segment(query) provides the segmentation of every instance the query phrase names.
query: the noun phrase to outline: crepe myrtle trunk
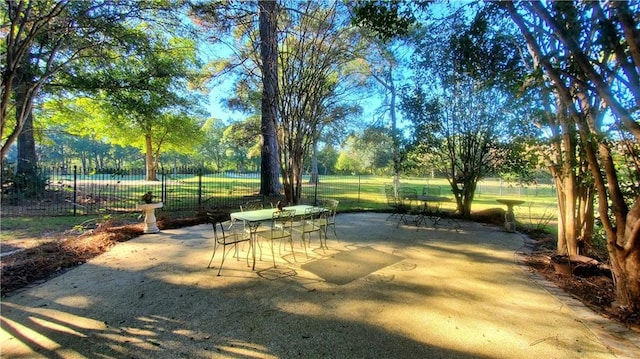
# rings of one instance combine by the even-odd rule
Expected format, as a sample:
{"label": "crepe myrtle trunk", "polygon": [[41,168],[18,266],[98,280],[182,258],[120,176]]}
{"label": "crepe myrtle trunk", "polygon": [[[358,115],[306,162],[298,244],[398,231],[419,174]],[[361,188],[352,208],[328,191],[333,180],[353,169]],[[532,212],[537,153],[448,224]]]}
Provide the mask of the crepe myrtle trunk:
{"label": "crepe myrtle trunk", "polygon": [[319,181],[318,162],[317,139],[313,141],[312,152],[312,156],[311,161],[312,159],[310,175],[309,184],[315,184],[317,185]]}
{"label": "crepe myrtle trunk", "polygon": [[625,228],[620,234],[617,241],[608,241],[608,247],[613,266],[612,267],[616,274],[616,279],[619,283],[616,287],[616,297],[619,304],[627,308],[629,311],[637,313],[640,311],[640,208],[640,197],[637,197],[627,216]]}
{"label": "crepe myrtle trunk", "polygon": [[457,211],[463,217],[468,219],[471,215],[471,208],[477,184],[477,181],[473,180],[466,180],[462,182],[453,181],[452,186],[452,190],[456,199]]}

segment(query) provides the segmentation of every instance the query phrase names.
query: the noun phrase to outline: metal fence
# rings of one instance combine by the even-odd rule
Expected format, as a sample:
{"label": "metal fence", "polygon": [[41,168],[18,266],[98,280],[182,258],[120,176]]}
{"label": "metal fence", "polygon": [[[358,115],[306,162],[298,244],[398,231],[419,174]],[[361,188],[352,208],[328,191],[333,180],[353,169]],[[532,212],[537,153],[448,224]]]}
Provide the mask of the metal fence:
{"label": "metal fence", "polygon": [[[44,188],[29,194],[12,186],[2,179],[3,186],[1,215],[51,216],[124,213],[137,211],[136,204],[141,203],[141,197],[147,192],[152,192],[156,201],[163,201],[163,211],[201,210],[214,206],[227,206],[236,207],[249,197],[258,194],[260,187],[259,173],[214,172],[199,168],[186,168],[160,169],[157,181],[146,181],[144,170],[87,169],[75,167],[69,170],[62,168],[47,168],[39,170]],[[366,210],[385,208],[386,201],[382,184],[391,182],[391,178],[376,176],[320,176],[316,183],[311,183],[308,177],[303,177],[302,197],[309,202],[324,198],[337,198],[345,207]],[[491,181],[478,185],[477,196],[488,194],[520,196],[548,195],[548,190],[538,187],[505,185],[501,182]],[[422,178],[406,178],[402,182],[417,187],[429,184],[430,180]],[[441,181],[442,193],[447,192],[447,185]]]}

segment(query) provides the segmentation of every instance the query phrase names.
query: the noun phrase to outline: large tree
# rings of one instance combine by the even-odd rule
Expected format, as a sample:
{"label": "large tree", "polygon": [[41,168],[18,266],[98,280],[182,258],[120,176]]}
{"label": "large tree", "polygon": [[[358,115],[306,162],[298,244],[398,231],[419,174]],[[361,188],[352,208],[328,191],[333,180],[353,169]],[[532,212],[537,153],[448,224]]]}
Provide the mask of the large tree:
{"label": "large tree", "polygon": [[277,134],[278,102],[280,96],[278,82],[278,46],[277,34],[279,11],[278,2],[273,0],[260,0],[259,5],[260,29],[260,52],[262,75],[262,120],[261,127],[262,139],[261,194],[269,196],[275,196],[279,194],[279,180],[280,164],[278,160],[279,151]]}
{"label": "large tree", "polygon": [[100,133],[96,135],[113,143],[124,145],[129,144],[139,148],[145,157],[147,180],[156,180],[161,152],[172,147],[184,152],[194,147],[201,138],[197,116],[196,102],[188,87],[188,81],[199,71],[194,42],[163,31],[152,24],[141,23],[122,32],[129,39],[125,47],[112,47],[103,58],[86,58],[77,60],[71,71],[61,73],[60,83],[68,89],[59,93],[62,98],[82,94],[92,96],[92,100],[85,103],[84,112],[90,115],[92,106],[100,106],[106,115],[94,117],[92,121],[80,120],[86,132],[90,132],[92,127]]}
{"label": "large tree", "polygon": [[[549,3],[527,2],[502,3],[526,40],[533,65],[532,74],[543,75],[542,80],[551,85],[559,109],[557,118],[563,126],[563,135],[572,136],[583,151],[598,199],[597,210],[606,236],[610,262],[615,281],[618,304],[636,312],[640,309],[640,197],[637,184],[626,188],[621,181],[619,163],[616,159],[617,144],[629,141],[636,144],[640,141],[640,125],[638,121],[638,110],[640,103],[640,53],[638,20],[634,15],[640,11],[638,3],[622,2],[553,2]],[[638,153],[630,151],[618,154],[627,157]],[[627,163],[637,166],[639,162],[636,158]]]}
{"label": "large tree", "polygon": [[366,65],[363,72],[369,76],[382,89],[381,91],[384,95],[384,100],[380,109],[380,116],[383,120],[380,122],[389,122],[391,130],[391,137],[393,141],[391,150],[393,155],[393,175],[394,191],[400,186],[400,173],[402,165],[402,161],[405,157],[403,151],[403,140],[402,132],[399,126],[398,112],[399,112],[399,79],[400,75],[407,70],[401,66],[401,62],[398,58],[400,52],[407,53],[407,49],[410,45],[406,43],[399,43],[395,44],[379,41],[371,41],[369,49],[366,52]]}
{"label": "large tree", "polygon": [[[252,116],[256,108],[255,96],[259,97],[261,118],[261,136],[262,134],[260,193],[269,196],[278,196],[280,191],[280,174],[277,129],[277,99],[279,95],[277,78],[278,74],[277,49],[278,40],[277,33],[277,23],[280,11],[280,6],[277,1],[249,1],[245,2],[217,1],[196,3],[192,7],[191,16],[197,24],[207,31],[205,35],[211,43],[210,47],[216,49],[208,66],[210,70],[208,83],[216,83],[230,73],[236,75],[236,91],[243,96],[250,96],[249,105],[235,99],[229,102],[231,108],[240,109]],[[255,91],[254,86],[261,86],[260,91]],[[246,92],[247,86],[252,89],[250,94]]]}
{"label": "large tree", "polygon": [[202,127],[205,139],[197,151],[196,159],[201,165],[210,167],[217,171],[221,171],[225,169],[226,161],[225,147],[223,144],[223,138],[225,130],[227,127],[222,121],[211,117],[210,119],[206,120]]}
{"label": "large tree", "polygon": [[412,12],[418,8],[423,8],[422,4],[394,2],[359,1],[352,4],[352,22],[362,28],[363,32],[367,38],[375,38],[371,41],[367,41],[369,47],[365,54],[365,63],[362,70],[381,90],[384,100],[379,110],[380,118],[391,127],[393,162],[393,176],[394,192],[400,184],[400,171],[406,167],[406,141],[401,128],[398,114],[400,105],[400,88],[404,86],[402,81],[405,74],[412,72],[409,66],[403,63],[403,57],[410,57],[410,51],[414,43],[409,36],[415,29],[415,18]]}
{"label": "large tree", "polygon": [[89,57],[101,58],[111,46],[120,46],[129,39],[122,32],[123,24],[133,19],[152,18],[172,21],[167,12],[172,10],[180,3],[165,1],[143,1],[139,0],[123,1],[18,0],[4,0],[2,4],[2,28],[8,30],[0,48],[3,56],[2,68],[2,85],[0,89],[0,138],[1,144],[0,155],[4,158],[12,144],[21,136],[21,140],[19,160],[25,171],[31,171],[36,165],[32,126],[32,109],[42,90],[60,73],[79,60]]}
{"label": "large tree", "polygon": [[[258,5],[259,15],[259,37],[256,36],[255,20],[248,11],[254,3],[234,7],[229,1],[195,8],[198,18],[217,30],[211,32],[214,37],[230,29],[229,23],[236,24],[232,54],[212,63],[213,73],[218,75],[230,72],[236,73],[236,96],[229,104],[248,111],[256,111],[256,97],[261,100],[260,111],[262,115],[262,139],[261,194],[274,194],[273,185],[278,183],[269,183],[268,178],[278,178],[282,175],[287,202],[295,202],[299,200],[304,159],[319,141],[319,136],[332,122],[341,120],[357,112],[354,107],[343,103],[346,91],[351,88],[344,79],[344,74],[351,70],[345,65],[350,54],[350,35],[342,21],[346,20],[336,10],[340,3],[328,5],[308,2],[296,3],[290,8],[283,7],[274,1],[259,1]],[[271,162],[273,151],[277,151],[278,159],[276,166]],[[275,177],[272,172],[275,168],[281,172]]]}
{"label": "large tree", "polygon": [[477,184],[481,180],[489,175],[498,173],[499,169],[506,163],[508,151],[503,141],[508,132],[508,123],[514,123],[514,118],[508,114],[506,96],[498,90],[480,88],[473,79],[458,79],[458,83],[447,84],[441,95],[429,98],[422,90],[417,90],[403,102],[404,114],[415,122],[414,143],[413,150],[421,159],[420,163],[429,163],[435,170],[446,175],[456,202],[458,212],[466,218],[470,215]]}
{"label": "large tree", "polygon": [[416,53],[417,67],[416,76],[416,88],[404,97],[403,106],[405,116],[413,121],[415,126],[414,151],[420,152],[424,163],[428,163],[441,173],[446,175],[461,215],[469,217],[478,181],[489,175],[496,174],[506,165],[509,153],[506,138],[515,134],[516,112],[518,105],[509,89],[513,85],[510,79],[521,70],[517,60],[520,56],[513,48],[514,38],[507,36],[500,23],[490,23],[486,12],[482,11],[472,13],[467,10],[448,17],[443,21],[425,25],[425,31],[416,32],[418,43]]}
{"label": "large tree", "polygon": [[326,6],[308,1],[295,11],[289,11],[286,22],[282,21],[283,42],[279,49],[280,81],[280,94],[278,104],[280,119],[280,157],[285,193],[288,201],[296,203],[300,200],[305,156],[311,153],[323,130],[331,122],[346,118],[359,111],[345,103],[347,96],[357,86],[352,77],[355,69],[349,64],[355,60],[353,34],[339,9],[340,4],[336,3]]}
{"label": "large tree", "polygon": [[227,158],[233,163],[234,169],[243,172],[252,172],[258,170],[260,165],[261,143],[260,139],[261,135],[261,120],[259,116],[253,116],[245,120],[232,123],[224,130],[222,141],[226,151]]}
{"label": "large tree", "polygon": [[[68,1],[62,1],[52,4],[47,4],[43,1],[2,1],[2,28],[7,30],[1,49],[3,58],[2,65],[2,84],[0,88],[0,140],[2,144],[0,151],[3,163],[11,145],[15,143],[27,121],[27,130],[31,130],[32,125],[31,110],[37,94],[42,87],[57,70],[54,60],[59,48],[63,46],[64,36],[71,32],[61,20],[62,26],[54,25],[54,21],[64,14],[68,5]],[[38,42],[46,34],[51,34],[53,39],[40,46],[42,50],[37,49]],[[41,63],[46,65],[37,73],[36,66]],[[63,36],[57,37],[58,33]]]}
{"label": "large tree", "polygon": [[350,134],[345,141],[341,144],[341,149],[335,165],[335,169],[342,173],[353,174],[365,174],[388,175],[394,172],[393,137],[388,128],[372,126],[367,128],[361,133]]}

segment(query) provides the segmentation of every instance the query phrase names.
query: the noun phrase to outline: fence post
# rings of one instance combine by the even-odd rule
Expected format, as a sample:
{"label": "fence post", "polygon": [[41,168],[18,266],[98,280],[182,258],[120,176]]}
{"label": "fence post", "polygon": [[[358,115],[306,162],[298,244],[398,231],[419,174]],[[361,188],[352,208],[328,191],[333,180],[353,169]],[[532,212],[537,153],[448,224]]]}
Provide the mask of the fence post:
{"label": "fence post", "polygon": [[161,198],[164,205],[166,208],[167,202],[167,190],[166,175],[165,170],[163,166],[161,166],[161,174],[162,178],[161,183]]}
{"label": "fence post", "polygon": [[73,195],[73,216],[76,216],[77,206],[77,165],[74,165],[74,176]]}
{"label": "fence post", "polygon": [[360,199],[361,193],[361,175],[358,175],[358,199],[357,203],[360,203],[361,197]]}
{"label": "fence post", "polygon": [[317,206],[319,203],[317,197],[318,186],[319,178],[319,174],[317,174],[315,175],[314,192],[314,206]]}
{"label": "fence post", "polygon": [[198,209],[201,209],[202,207],[202,183],[203,169],[204,168],[200,167],[198,169]]}

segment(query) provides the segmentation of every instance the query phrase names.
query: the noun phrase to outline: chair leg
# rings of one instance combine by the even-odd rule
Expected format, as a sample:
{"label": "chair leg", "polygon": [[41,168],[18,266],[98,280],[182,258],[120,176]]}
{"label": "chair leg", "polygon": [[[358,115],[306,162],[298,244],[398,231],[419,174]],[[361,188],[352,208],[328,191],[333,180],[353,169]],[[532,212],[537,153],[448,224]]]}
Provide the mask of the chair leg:
{"label": "chair leg", "polygon": [[[305,232],[302,232],[301,237],[301,239],[307,260],[309,258],[307,250],[307,248],[305,240]],[[307,232],[307,233],[309,237],[308,240],[310,244],[310,233]],[[292,251],[293,249],[293,244],[292,245]],[[291,241],[293,242],[293,240]]]}
{"label": "chair leg", "polygon": [[328,237],[328,227],[331,227],[337,242],[339,242],[339,239],[337,238],[337,234],[334,223],[328,223],[330,224],[323,225],[321,228],[322,232],[323,230],[325,240],[325,244],[326,246],[326,241]]}
{"label": "chair leg", "polygon": [[214,258],[216,252],[217,246],[217,241],[215,241],[213,253],[210,259],[210,261],[207,267],[207,268],[211,268],[211,264]]}
{"label": "chair leg", "polygon": [[293,242],[293,237],[289,237],[289,243],[291,248],[292,254],[293,257],[295,262],[297,262],[297,260],[295,254]]}
{"label": "chair leg", "polygon": [[222,260],[219,268],[218,273],[217,275],[220,276],[222,267],[223,267],[224,262],[226,255],[226,249],[224,245],[223,246]]}
{"label": "chair leg", "polygon": [[234,246],[234,254],[233,256],[239,261],[238,251],[238,247],[236,243]]}
{"label": "chair leg", "polygon": [[[326,231],[323,231],[321,227],[318,231],[319,239],[322,250],[323,248],[323,253],[327,253],[325,251],[325,249],[328,249],[328,247],[326,243]],[[323,242],[323,232],[324,234],[324,245]]]}
{"label": "chair leg", "polygon": [[223,248],[222,251],[222,258],[219,269],[217,275],[218,276],[220,276],[221,272],[225,259],[226,256],[230,250],[228,251],[226,250],[226,246],[228,245],[232,245],[236,248],[234,248],[234,251],[237,251],[237,242],[232,244],[222,244]]}
{"label": "chair leg", "polygon": [[[249,261],[249,257],[252,252],[254,249],[253,245],[253,241],[251,240],[249,240],[249,249],[246,256],[247,267],[250,267]],[[254,255],[255,257],[255,254]]]}
{"label": "chair leg", "polygon": [[[287,241],[290,245],[291,249],[294,260],[295,261],[297,262],[297,260],[295,256],[295,253],[293,243],[293,239],[291,238]],[[286,238],[287,237],[284,237],[280,239],[279,248],[279,255],[282,256],[282,251],[283,241],[284,243],[285,247],[287,243],[285,242]]]}
{"label": "chair leg", "polygon": [[335,223],[332,223],[328,225],[331,226],[333,232],[337,239],[337,234],[335,226]]}
{"label": "chair leg", "polygon": [[273,239],[271,239],[271,248],[273,264],[273,267],[276,268],[275,257],[274,249],[273,248]]}
{"label": "chair leg", "polygon": [[420,230],[419,229],[419,227],[423,220],[423,218],[421,214],[416,214],[415,217],[415,221],[416,231]]}
{"label": "chair leg", "polygon": [[259,256],[260,260],[262,260],[262,244],[261,246],[260,241],[256,240],[256,246],[258,249],[260,253]]}

